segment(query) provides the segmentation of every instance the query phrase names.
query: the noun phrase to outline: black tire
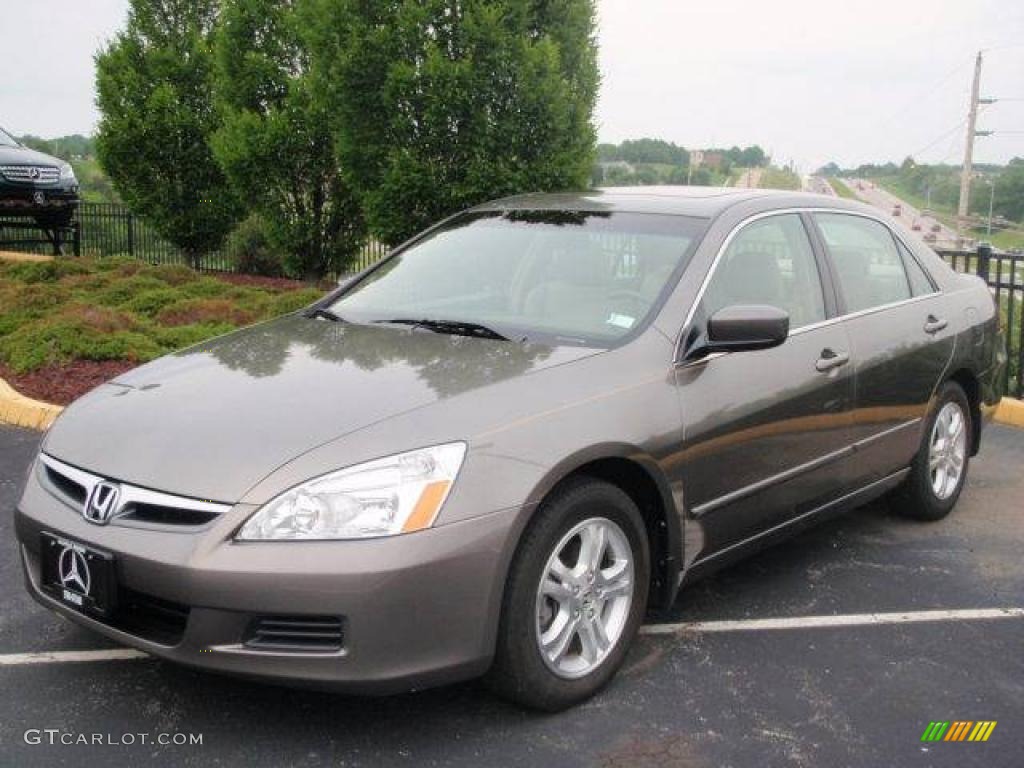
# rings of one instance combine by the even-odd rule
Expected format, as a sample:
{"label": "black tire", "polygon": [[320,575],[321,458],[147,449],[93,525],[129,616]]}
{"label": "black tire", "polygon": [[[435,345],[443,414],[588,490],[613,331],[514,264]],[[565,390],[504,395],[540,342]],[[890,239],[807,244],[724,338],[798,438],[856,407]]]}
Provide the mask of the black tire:
{"label": "black tire", "polygon": [[[551,712],[559,711],[585,700],[601,689],[611,678],[622,663],[645,614],[650,580],[650,549],[644,521],[636,505],[629,496],[616,486],[593,478],[580,477],[569,480],[561,486],[543,503],[523,535],[510,569],[505,591],[494,663],[486,679],[490,688],[501,696],[528,707]],[[594,669],[584,676],[569,680],[554,673],[542,657],[537,638],[537,592],[549,560],[558,544],[575,526],[593,517],[612,521],[625,534],[634,567],[632,600],[620,634]]]}
{"label": "black tire", "polygon": [[[919,449],[911,466],[911,472],[892,496],[892,505],[897,513],[910,518],[927,521],[936,521],[945,518],[955,506],[967,478],[973,437],[972,412],[969,402],[963,390],[956,382],[948,381],[940,388],[933,410],[925,424]],[[929,454],[933,431],[942,409],[951,403],[959,407],[962,415],[965,444],[962,470],[955,488],[943,499],[934,491],[929,463]]]}

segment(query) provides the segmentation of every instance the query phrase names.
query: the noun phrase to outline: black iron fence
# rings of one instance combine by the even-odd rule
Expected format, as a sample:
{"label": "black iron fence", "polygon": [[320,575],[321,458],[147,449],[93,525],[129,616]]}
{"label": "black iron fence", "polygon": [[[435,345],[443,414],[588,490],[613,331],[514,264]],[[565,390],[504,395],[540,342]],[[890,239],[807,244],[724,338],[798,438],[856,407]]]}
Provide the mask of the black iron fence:
{"label": "black iron fence", "polygon": [[[48,253],[68,252],[78,255],[98,257],[125,256],[156,264],[188,264],[187,259],[182,251],[162,237],[144,220],[124,205],[109,203],[93,203],[83,202],[78,208],[69,228],[45,231],[29,218],[0,220],[0,249],[6,246],[21,251]],[[372,239],[364,245],[354,260],[347,265],[345,272],[356,272],[374,263],[386,254],[387,247]],[[207,271],[234,271],[235,267],[223,251],[214,251],[203,255],[200,260],[200,269]]]}
{"label": "black iron fence", "polygon": [[1024,397],[1024,327],[1024,254],[994,253],[990,247],[983,245],[974,251],[952,250],[939,250],[939,254],[957,271],[978,275],[987,282],[1000,309],[1007,338],[1008,363],[1004,376],[1005,391],[1008,395],[1018,398]]}

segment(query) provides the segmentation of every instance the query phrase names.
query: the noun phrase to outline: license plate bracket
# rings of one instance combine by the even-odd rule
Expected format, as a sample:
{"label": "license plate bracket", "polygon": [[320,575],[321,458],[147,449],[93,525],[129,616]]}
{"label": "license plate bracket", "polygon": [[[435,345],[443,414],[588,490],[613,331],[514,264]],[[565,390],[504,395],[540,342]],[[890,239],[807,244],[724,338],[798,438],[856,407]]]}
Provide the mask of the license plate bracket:
{"label": "license plate bracket", "polygon": [[116,608],[117,587],[113,555],[64,537],[44,532],[41,536],[41,585],[45,592],[70,608],[102,618],[108,618]]}

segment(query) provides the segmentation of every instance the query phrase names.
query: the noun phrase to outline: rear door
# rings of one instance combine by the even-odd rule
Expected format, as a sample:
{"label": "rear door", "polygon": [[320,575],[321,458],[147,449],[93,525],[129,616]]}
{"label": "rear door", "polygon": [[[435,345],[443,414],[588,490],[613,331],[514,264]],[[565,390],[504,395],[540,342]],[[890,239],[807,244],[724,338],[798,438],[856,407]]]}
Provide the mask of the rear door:
{"label": "rear door", "polygon": [[831,320],[835,306],[823,263],[812,248],[805,221],[798,212],[761,216],[735,231],[712,270],[685,333],[691,339],[701,336],[712,313],[729,305],[758,304],[776,306],[790,313],[790,335],[784,344],[774,349],[720,354],[688,362],[684,353],[675,373],[686,433],[680,455],[683,486],[690,515],[698,519],[703,538],[700,556],[706,556],[788,520],[842,494],[850,481],[853,380],[849,341],[842,323]]}
{"label": "rear door", "polygon": [[831,212],[813,214],[835,275],[838,297],[856,363],[856,388],[853,430],[857,446],[857,470],[861,484],[876,480],[909,465],[920,443],[920,432],[931,398],[951,358],[955,340],[944,295],[938,291],[920,264],[888,226],[872,218],[850,213]]}

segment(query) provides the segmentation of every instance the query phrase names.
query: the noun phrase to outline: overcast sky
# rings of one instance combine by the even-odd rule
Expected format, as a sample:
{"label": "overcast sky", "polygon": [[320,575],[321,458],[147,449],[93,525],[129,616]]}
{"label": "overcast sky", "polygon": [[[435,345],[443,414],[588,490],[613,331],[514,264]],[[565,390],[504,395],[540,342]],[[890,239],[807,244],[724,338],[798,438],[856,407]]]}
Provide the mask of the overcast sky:
{"label": "overcast sky", "polygon": [[[983,95],[1013,99],[990,106],[979,120],[979,128],[997,130],[996,136],[978,139],[976,157],[981,162],[1003,162],[1024,152],[1024,3],[1014,0],[599,0],[602,90],[596,117],[602,142],[655,135],[689,147],[761,144],[783,163],[792,160],[806,171],[832,159],[846,166],[872,160],[900,160],[909,153],[922,162],[958,161],[963,152],[965,118],[974,52],[987,48],[982,83]],[[97,122],[93,90],[93,53],[123,24],[128,0],[0,0],[0,19],[5,30],[0,88],[0,123],[12,131],[47,136],[90,132]]]}

